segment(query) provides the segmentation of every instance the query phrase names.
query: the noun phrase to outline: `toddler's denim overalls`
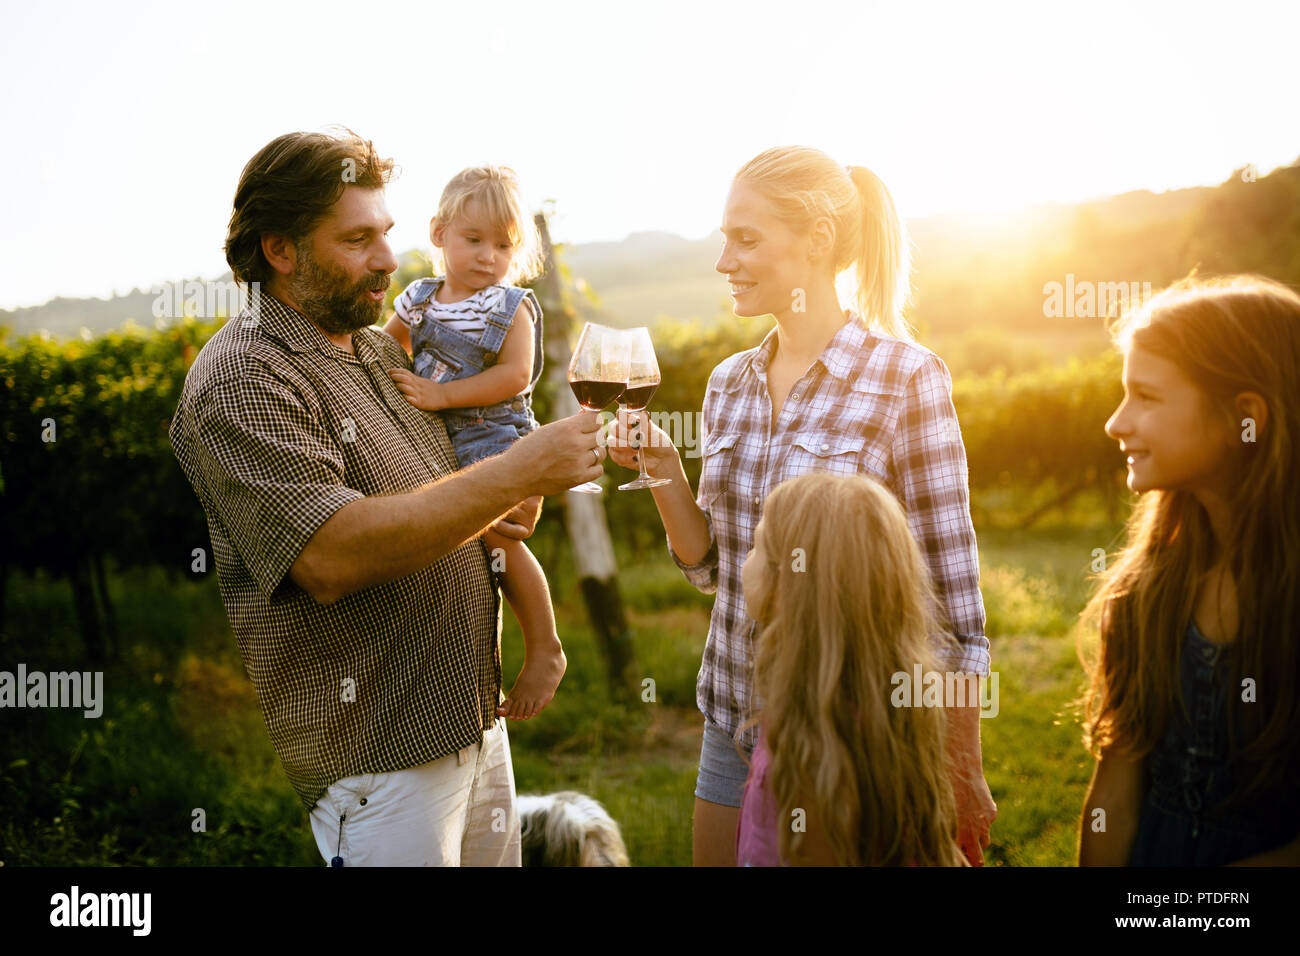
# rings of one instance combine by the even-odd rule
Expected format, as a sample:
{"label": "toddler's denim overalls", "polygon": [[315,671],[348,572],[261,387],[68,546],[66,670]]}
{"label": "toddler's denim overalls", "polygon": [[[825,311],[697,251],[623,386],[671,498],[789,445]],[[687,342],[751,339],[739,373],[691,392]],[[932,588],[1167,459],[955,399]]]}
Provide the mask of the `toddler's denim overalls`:
{"label": "toddler's denim overalls", "polygon": [[1176,710],[1162,739],[1149,758],[1149,783],[1141,808],[1139,827],[1130,861],[1131,866],[1219,866],[1279,847],[1295,838],[1300,828],[1300,810],[1294,790],[1286,792],[1288,784],[1251,802],[1248,806],[1221,810],[1216,806],[1238,783],[1228,764],[1227,729],[1225,709],[1228,693],[1241,694],[1241,688],[1232,687],[1222,662],[1232,647],[1208,641],[1192,621],[1188,628],[1180,657],[1180,672],[1187,713]]}
{"label": "toddler's denim overalls", "polygon": [[534,314],[534,354],[532,374],[528,388],[513,399],[483,407],[444,409],[441,414],[461,467],[504,451],[519,438],[538,427],[531,408],[531,394],[540,377],[544,358],[542,311],[532,290],[508,286],[496,309],[488,315],[481,340],[457,331],[432,318],[425,319],[423,309],[431,305],[444,277],[424,279],[422,285],[413,291],[409,308],[413,367],[416,374],[442,383],[475,375],[494,365],[520,302],[527,297]]}

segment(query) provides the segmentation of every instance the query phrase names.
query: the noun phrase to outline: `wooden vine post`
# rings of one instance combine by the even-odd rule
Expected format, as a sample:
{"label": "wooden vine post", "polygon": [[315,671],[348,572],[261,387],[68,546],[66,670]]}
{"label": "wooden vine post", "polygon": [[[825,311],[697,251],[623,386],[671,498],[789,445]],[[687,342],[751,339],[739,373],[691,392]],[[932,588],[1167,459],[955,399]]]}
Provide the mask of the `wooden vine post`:
{"label": "wooden vine post", "polygon": [[[565,495],[566,525],[580,587],[590,623],[606,662],[612,698],[625,701],[633,696],[635,668],[634,652],[617,580],[617,566],[604,508],[604,496],[570,492]],[[542,243],[545,266],[534,287],[544,303],[545,375],[551,392],[554,417],[558,419],[576,414],[581,410],[566,378],[571,357],[569,341],[575,312],[566,298],[545,215],[538,213],[536,222]]]}

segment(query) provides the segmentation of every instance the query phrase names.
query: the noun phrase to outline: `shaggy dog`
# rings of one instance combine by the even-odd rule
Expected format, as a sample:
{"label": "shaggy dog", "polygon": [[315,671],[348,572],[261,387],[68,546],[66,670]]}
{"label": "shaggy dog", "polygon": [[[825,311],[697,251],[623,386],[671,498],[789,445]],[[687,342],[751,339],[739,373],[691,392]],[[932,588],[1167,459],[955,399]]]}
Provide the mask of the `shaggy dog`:
{"label": "shaggy dog", "polygon": [[520,795],[517,800],[522,832],[522,865],[527,866],[574,866],[593,867],[630,865],[618,824],[611,818],[600,803],[585,795],[570,790],[546,795]]}

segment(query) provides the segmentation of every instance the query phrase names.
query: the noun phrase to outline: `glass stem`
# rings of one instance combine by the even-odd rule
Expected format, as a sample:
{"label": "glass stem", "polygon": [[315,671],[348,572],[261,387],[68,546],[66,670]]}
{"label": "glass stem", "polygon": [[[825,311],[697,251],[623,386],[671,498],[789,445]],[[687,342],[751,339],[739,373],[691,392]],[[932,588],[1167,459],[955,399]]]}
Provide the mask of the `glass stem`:
{"label": "glass stem", "polygon": [[[640,471],[640,480],[649,480],[649,476],[647,472],[646,465],[645,444],[641,446],[639,457]],[[639,429],[640,421],[640,414],[638,414],[637,422]]]}

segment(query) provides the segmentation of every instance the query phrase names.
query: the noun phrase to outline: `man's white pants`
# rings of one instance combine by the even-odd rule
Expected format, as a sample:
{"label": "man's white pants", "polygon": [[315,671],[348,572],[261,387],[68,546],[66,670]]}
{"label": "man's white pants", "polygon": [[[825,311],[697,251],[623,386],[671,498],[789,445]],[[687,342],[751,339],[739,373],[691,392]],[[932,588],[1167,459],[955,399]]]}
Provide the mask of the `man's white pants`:
{"label": "man's white pants", "polygon": [[520,828],[510,751],[504,718],[499,718],[481,741],[436,761],[400,771],[344,777],[331,785],[311,812],[311,824],[318,848],[327,863],[338,855],[346,866],[513,866],[521,865]]}

